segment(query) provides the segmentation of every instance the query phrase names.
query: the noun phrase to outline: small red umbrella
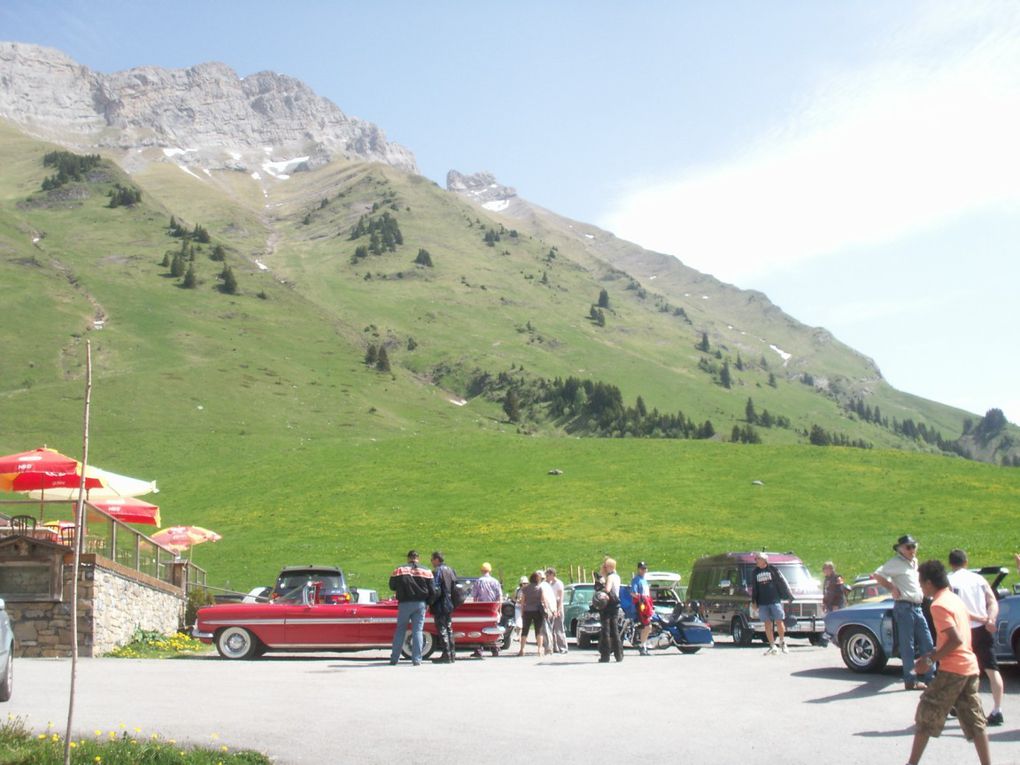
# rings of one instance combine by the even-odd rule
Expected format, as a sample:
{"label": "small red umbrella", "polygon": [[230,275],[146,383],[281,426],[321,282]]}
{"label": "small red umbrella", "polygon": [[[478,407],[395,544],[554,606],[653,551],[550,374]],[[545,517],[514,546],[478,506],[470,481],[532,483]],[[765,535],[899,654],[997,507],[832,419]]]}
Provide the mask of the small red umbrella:
{"label": "small red umbrella", "polygon": [[98,508],[109,515],[123,522],[161,526],[159,506],[131,497],[100,499],[88,499],[89,504]]}
{"label": "small red umbrella", "polygon": [[204,542],[214,542],[220,540],[221,536],[216,532],[196,526],[174,526],[162,530],[152,535],[151,539],[163,546],[178,552]]}

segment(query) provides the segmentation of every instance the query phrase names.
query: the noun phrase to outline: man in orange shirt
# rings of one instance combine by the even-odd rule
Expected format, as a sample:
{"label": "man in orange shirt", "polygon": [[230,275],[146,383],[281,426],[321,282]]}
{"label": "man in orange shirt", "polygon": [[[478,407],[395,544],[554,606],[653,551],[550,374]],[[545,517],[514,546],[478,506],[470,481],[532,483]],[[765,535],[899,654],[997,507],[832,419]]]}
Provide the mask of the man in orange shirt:
{"label": "man in orange shirt", "polygon": [[915,715],[915,734],[908,765],[918,765],[930,737],[940,736],[948,713],[955,706],[960,726],[966,738],[974,743],[981,765],[990,765],[989,742],[986,729],[986,719],[978,695],[980,671],[976,657],[971,648],[970,618],[964,602],[950,590],[948,576],[942,563],[932,559],[917,567],[920,584],[925,596],[932,598],[931,611],[937,635],[936,650],[917,658],[914,671],[922,677],[938,662],[938,672],[921,697]]}

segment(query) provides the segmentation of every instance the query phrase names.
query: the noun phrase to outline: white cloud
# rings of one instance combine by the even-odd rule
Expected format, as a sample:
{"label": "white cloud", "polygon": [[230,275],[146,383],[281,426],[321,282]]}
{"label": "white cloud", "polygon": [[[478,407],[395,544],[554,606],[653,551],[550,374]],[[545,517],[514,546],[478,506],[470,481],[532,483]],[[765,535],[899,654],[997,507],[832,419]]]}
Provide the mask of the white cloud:
{"label": "white cloud", "polygon": [[674,178],[634,180],[600,222],[619,236],[674,255],[694,267],[728,280],[743,281],[768,271],[848,248],[887,243],[991,207],[1020,205],[1020,150],[1020,4],[966,5],[962,11],[959,6],[928,7],[923,18],[883,46],[870,66],[827,81],[800,111],[727,164],[685,171]]}

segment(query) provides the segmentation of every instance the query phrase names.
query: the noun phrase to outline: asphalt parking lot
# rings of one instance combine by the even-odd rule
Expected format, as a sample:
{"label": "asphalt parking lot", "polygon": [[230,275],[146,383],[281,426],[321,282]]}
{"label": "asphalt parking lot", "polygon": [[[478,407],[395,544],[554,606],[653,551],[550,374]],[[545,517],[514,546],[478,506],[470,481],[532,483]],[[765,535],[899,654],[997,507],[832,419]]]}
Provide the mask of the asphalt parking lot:
{"label": "asphalt parking lot", "polygon": [[[896,661],[880,675],[855,675],[844,669],[837,650],[791,640],[790,655],[765,657],[759,645],[743,649],[724,642],[692,656],[669,649],[644,658],[629,650],[623,663],[598,664],[596,652],[573,650],[565,656],[464,659],[453,665],[388,666],[384,652],[269,656],[250,662],[228,662],[213,655],[179,660],[81,659],[78,671],[75,729],[90,737],[98,730],[155,732],[182,742],[263,750],[282,765],[349,763],[574,763],[681,761],[720,764],[773,761],[787,765],[904,763],[909,750],[917,693],[903,691]],[[22,659],[16,665],[15,692],[5,711],[25,718],[33,729],[44,730],[50,722],[61,733],[66,724],[70,660]],[[993,762],[1020,764],[1020,670],[1006,667],[1005,726],[990,729]],[[931,741],[923,761],[934,765],[977,761],[972,746],[965,741],[955,721],[949,721],[941,739]]]}

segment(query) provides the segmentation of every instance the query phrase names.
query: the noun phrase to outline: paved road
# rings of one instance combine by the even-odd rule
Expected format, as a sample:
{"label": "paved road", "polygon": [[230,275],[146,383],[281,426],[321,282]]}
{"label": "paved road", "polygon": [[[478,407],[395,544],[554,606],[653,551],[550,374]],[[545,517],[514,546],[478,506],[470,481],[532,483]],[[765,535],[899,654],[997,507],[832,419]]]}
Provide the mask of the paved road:
{"label": "paved road", "polygon": [[[598,664],[594,652],[580,651],[545,659],[506,657],[458,661],[455,665],[387,666],[384,653],[270,656],[251,662],[227,662],[213,656],[181,660],[82,659],[79,664],[75,729],[86,732],[141,728],[184,742],[261,749],[282,765],[328,765],[332,763],[561,763],[703,762],[718,765],[772,761],[790,765],[903,763],[909,750],[916,693],[901,691],[898,665],[877,676],[854,675],[843,668],[837,650],[794,643],[788,656],[764,657],[759,647],[740,648],[724,643],[689,657],[673,649],[642,658],[631,651],[622,664]],[[61,733],[66,723],[70,660],[19,659],[14,698],[3,706],[41,731],[51,720]],[[1006,726],[991,729],[993,761],[1020,764],[1020,670],[1007,668]],[[949,722],[942,738],[930,743],[924,762],[931,765],[977,762],[954,720]]]}

